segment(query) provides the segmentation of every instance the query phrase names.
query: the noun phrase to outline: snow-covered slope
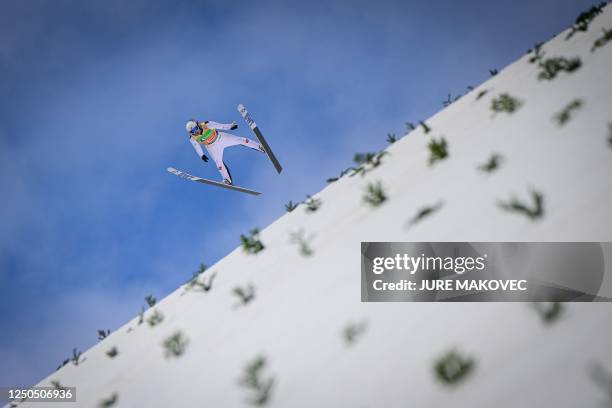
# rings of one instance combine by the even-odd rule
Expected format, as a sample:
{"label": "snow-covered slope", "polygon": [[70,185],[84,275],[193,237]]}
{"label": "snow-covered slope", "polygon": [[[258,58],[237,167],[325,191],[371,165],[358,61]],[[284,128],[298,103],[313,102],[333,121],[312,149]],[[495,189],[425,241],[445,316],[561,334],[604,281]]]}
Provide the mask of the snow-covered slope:
{"label": "snow-covered slope", "polygon": [[[303,204],[261,231],[260,238],[266,249],[256,254],[247,254],[239,247],[199,277],[200,281],[216,272],[212,290],[205,292],[181,287],[146,312],[141,325],[138,316],[82,355],[78,365],[69,363],[39,383],[41,387],[57,381],[64,386],[77,386],[77,406],[96,406],[115,395],[115,407],[240,407],[254,394],[252,390],[238,383],[246,366],[260,354],[267,359],[260,377],[275,379],[266,406],[281,407],[530,406],[600,406],[607,396],[589,376],[589,366],[595,361],[612,371],[612,304],[567,304],[558,320],[546,325],[530,305],[515,303],[360,303],[360,241],[612,241],[612,142],[608,141],[612,116],[612,42],[591,52],[592,45],[602,34],[602,28],[612,29],[612,7],[608,7],[587,29],[566,40],[567,31],[543,45],[544,59],[555,57],[580,58],[583,65],[573,73],[561,72],[552,80],[537,80],[542,68],[528,61],[533,54],[524,56],[426,122],[433,129],[427,135],[421,126],[389,147],[380,165],[363,176],[344,176],[314,196],[322,201],[319,210],[308,214]],[[434,376],[433,364],[442,354],[454,348],[474,359],[474,370],[458,384],[445,385]],[[500,209],[498,203],[515,197],[530,205],[532,189],[543,194],[544,217],[536,220]],[[388,199],[380,207],[371,207],[362,202],[366,184],[380,180]],[[163,341],[179,330],[189,343],[180,357],[166,357]],[[430,167],[428,143],[443,136],[448,143],[448,157]],[[491,111],[492,101],[505,92],[523,104],[513,113]],[[289,235],[302,230],[310,240],[313,256],[303,256]],[[490,174],[476,169],[495,152],[503,157],[500,168]],[[254,286],[256,298],[240,307],[233,288]],[[571,111],[571,119],[561,126],[554,117],[576,98],[583,106]],[[342,334],[351,323],[364,329],[350,345]],[[414,224],[409,223],[423,207],[441,205],[438,210]],[[152,327],[146,322],[157,311],[165,316],[162,322]],[[106,353],[115,346],[119,354],[112,359]],[[40,407],[46,404],[23,402],[20,406]]]}

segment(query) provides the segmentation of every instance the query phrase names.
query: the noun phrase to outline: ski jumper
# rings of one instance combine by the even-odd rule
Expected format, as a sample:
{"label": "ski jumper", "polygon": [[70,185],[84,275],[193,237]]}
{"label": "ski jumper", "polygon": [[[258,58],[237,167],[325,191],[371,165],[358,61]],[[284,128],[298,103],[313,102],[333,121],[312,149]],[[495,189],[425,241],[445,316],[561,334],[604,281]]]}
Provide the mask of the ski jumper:
{"label": "ski jumper", "polygon": [[258,143],[250,139],[233,135],[219,130],[229,130],[233,124],[224,124],[211,121],[197,122],[202,130],[202,135],[191,135],[189,140],[200,158],[204,154],[200,145],[204,145],[215,163],[222,177],[232,183],[232,179],[228,169],[223,160],[223,152],[226,147],[237,145],[242,145],[265,153],[262,146]]}

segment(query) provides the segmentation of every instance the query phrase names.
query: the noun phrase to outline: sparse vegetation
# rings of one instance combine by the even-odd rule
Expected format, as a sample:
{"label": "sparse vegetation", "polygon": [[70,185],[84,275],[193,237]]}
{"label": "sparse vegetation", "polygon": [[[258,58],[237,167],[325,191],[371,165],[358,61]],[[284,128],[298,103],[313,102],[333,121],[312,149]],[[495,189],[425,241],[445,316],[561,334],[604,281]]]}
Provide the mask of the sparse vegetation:
{"label": "sparse vegetation", "polygon": [[491,108],[494,113],[502,112],[513,113],[522,106],[522,102],[507,93],[501,93],[498,98],[494,98],[491,103]]}
{"label": "sparse vegetation", "polygon": [[395,134],[388,133],[386,141],[390,144],[392,144],[396,142],[397,140],[397,138]]}
{"label": "sparse vegetation", "polygon": [[73,348],[73,353],[72,357],[64,360],[57,368],[57,370],[58,370],[70,362],[71,362],[76,366],[78,366],[80,361],[80,357],[82,353],[75,348]]}
{"label": "sparse vegetation", "polygon": [[606,4],[605,2],[601,2],[599,5],[593,6],[590,9],[583,12],[578,16],[571,30],[566,37],[566,40],[570,39],[574,35],[579,31],[586,32],[590,23],[601,13]]}
{"label": "sparse vegetation", "polygon": [[543,61],[538,64],[541,70],[538,76],[538,80],[551,80],[555,78],[558,73],[564,71],[568,73],[572,73],[581,67],[581,61],[578,57],[570,59],[562,57],[556,58],[550,58]]}
{"label": "sparse vegetation", "polygon": [[150,294],[145,297],[145,300],[147,304],[149,307],[153,307],[156,303],[156,298],[154,297]]}
{"label": "sparse vegetation", "polygon": [[292,212],[296,207],[297,209],[298,204],[296,202],[295,204],[290,200],[285,206],[286,212]]}
{"label": "sparse vegetation", "polygon": [[315,237],[311,234],[307,239],[305,236],[305,232],[302,230],[298,230],[300,231],[290,233],[290,242],[298,245],[301,255],[306,257],[310,256],[314,254],[314,252],[310,245],[310,241]]}
{"label": "sparse vegetation", "polygon": [[211,290],[212,288],[213,281],[216,276],[216,272],[204,279],[204,280],[200,285],[203,291],[207,292]]}
{"label": "sparse vegetation", "polygon": [[608,30],[602,28],[603,34],[603,35],[596,40],[593,45],[591,49],[591,52],[593,52],[598,48],[605,46],[608,42],[612,40],[612,28]]}
{"label": "sparse vegetation", "polygon": [[82,353],[75,348],[73,348],[73,355],[71,359],[71,361],[74,365],[78,365],[80,361],[80,357]]}
{"label": "sparse vegetation", "polygon": [[[358,166],[359,167],[350,167],[342,171],[338,177],[331,177],[326,180],[327,183],[331,183],[336,181],[348,173],[350,177],[360,174],[364,176],[370,171],[382,164],[382,158],[389,153],[385,151],[378,152],[356,153],[353,159]],[[393,143],[398,140],[394,134],[388,134],[387,142]],[[315,202],[312,210],[306,209],[307,212],[314,212],[318,207]],[[308,202],[304,203],[308,205]],[[413,126],[415,125],[409,124]]]}
{"label": "sparse vegetation", "polygon": [[69,388],[62,386],[60,382],[56,380],[52,380],[51,382],[51,386],[56,390],[63,391],[61,390],[66,390]]}
{"label": "sparse vegetation", "polygon": [[363,320],[357,323],[349,323],[342,331],[342,336],[347,346],[351,346],[364,334],[367,329],[368,325],[366,320]]}
{"label": "sparse vegetation", "polygon": [[240,240],[244,251],[249,254],[256,254],[260,252],[265,249],[264,244],[260,241],[259,236],[259,230],[256,228],[250,230],[250,236],[246,236],[242,234],[240,236]]}
{"label": "sparse vegetation", "polygon": [[378,207],[387,200],[387,197],[381,182],[379,181],[373,183],[368,183],[366,187],[366,191],[363,197],[363,201],[367,204],[373,207]]}
{"label": "sparse vegetation", "polygon": [[491,173],[498,169],[503,159],[501,155],[495,153],[490,156],[490,157],[486,163],[482,164],[478,167],[479,170],[484,172]]}
{"label": "sparse vegetation", "polygon": [[427,134],[431,131],[431,127],[430,127],[423,121],[419,121],[419,125],[423,128],[424,133]]}
{"label": "sparse vegetation", "polygon": [[98,335],[98,340],[102,340],[106,338],[112,332],[109,330],[102,330],[98,329],[97,331]]}
{"label": "sparse vegetation", "polygon": [[117,403],[118,399],[118,395],[117,393],[113,393],[110,397],[105,399],[101,400],[98,406],[101,408],[108,408],[113,406]]}
{"label": "sparse vegetation", "polygon": [[563,110],[557,114],[556,114],[554,118],[561,127],[570,120],[572,112],[580,108],[583,104],[580,99],[575,99],[563,108]]}
{"label": "sparse vegetation", "polygon": [[[350,172],[354,172],[358,170],[356,168],[351,166],[345,169],[340,173],[340,177],[342,177]],[[349,175],[350,176],[353,174]]]}
{"label": "sparse vegetation", "polygon": [[430,206],[426,206],[419,209],[415,215],[408,221],[408,225],[410,226],[414,225],[441,209],[443,205],[442,200],[434,205]]}
{"label": "sparse vegetation", "polygon": [[106,350],[106,355],[110,358],[114,358],[118,355],[118,351],[117,347],[112,347],[112,348],[107,351]]}
{"label": "sparse vegetation", "polygon": [[233,294],[237,296],[240,302],[235,306],[244,306],[254,300],[255,296],[255,287],[250,283],[245,287],[235,287],[232,291]]}
{"label": "sparse vegetation", "polygon": [[489,69],[489,72],[491,76],[495,76],[497,75],[499,71],[496,69]]}
{"label": "sparse vegetation", "polygon": [[534,49],[529,51],[530,53],[533,52],[533,54],[528,60],[529,63],[534,63],[542,61],[542,60],[544,56],[544,52],[542,52],[542,49],[543,43],[540,42],[535,44]]}
{"label": "sparse vegetation", "polygon": [[263,371],[265,370],[267,362],[265,356],[259,355],[245,367],[242,377],[239,380],[239,384],[251,391],[253,395],[247,401],[248,404],[256,406],[263,406],[269,401],[271,392],[274,384],[274,377],[263,378]]}
{"label": "sparse vegetation", "polygon": [[460,99],[462,95],[459,95],[453,98],[452,97],[450,93],[449,93],[447,97],[447,99],[442,102],[443,107],[447,107],[456,101]]}
{"label": "sparse vegetation", "polygon": [[513,198],[508,202],[499,202],[498,205],[500,208],[506,211],[513,212],[522,213],[528,217],[529,219],[534,220],[541,218],[544,214],[543,201],[544,199],[542,194],[537,191],[533,190],[531,192],[532,203],[533,203],[531,207],[515,198]]}
{"label": "sparse vegetation", "polygon": [[438,162],[447,158],[448,156],[447,144],[446,140],[442,137],[438,141],[434,138],[429,142],[428,147],[430,151],[429,165],[432,165]]}
{"label": "sparse vegetation", "polygon": [[[149,294],[144,298],[149,308],[152,308],[157,302],[156,298],[151,294]],[[143,306],[139,315],[138,325],[140,325],[144,322],[145,318],[144,317],[146,308]],[[200,266],[201,269],[202,267],[206,268],[206,266],[202,264]]]}
{"label": "sparse vegetation", "polygon": [[363,177],[370,171],[382,164],[382,158],[389,153],[385,151],[375,153],[373,152],[363,153],[359,153],[355,154],[353,161],[360,166],[353,168],[353,172],[348,176],[352,177],[360,173]]}
{"label": "sparse vegetation", "polygon": [[410,132],[416,129],[416,126],[411,122],[406,122],[406,128],[408,132]]}
{"label": "sparse vegetation", "polygon": [[468,373],[472,371],[474,366],[474,361],[470,358],[462,355],[455,350],[451,350],[438,359],[434,365],[434,371],[438,380],[445,384],[454,384],[465,377]]}
{"label": "sparse vegetation", "polygon": [[312,197],[309,195],[307,195],[307,200],[304,201],[305,206],[305,211],[308,213],[313,213],[317,211],[320,207],[322,203],[321,199],[316,198]]}
{"label": "sparse vegetation", "polygon": [[[447,107],[469,93],[475,89],[474,86],[469,85],[466,87],[466,91],[465,94],[459,94],[457,95],[453,98],[451,94],[449,93],[446,100],[442,102],[443,106]],[[482,91],[476,99],[477,100],[481,98],[486,92],[487,91]]]}
{"label": "sparse vegetation", "polygon": [[164,315],[159,311],[158,310],[154,310],[153,314],[151,314],[147,320],[147,323],[152,327],[156,326],[156,325],[161,323],[164,319]]}
{"label": "sparse vegetation", "polygon": [[[357,169],[353,167],[348,167],[350,168],[345,169],[341,172],[339,177],[335,177],[329,178],[325,181],[328,183],[334,182],[345,175],[350,172],[356,172],[357,170]],[[351,174],[351,176],[353,175],[355,174]]]}
{"label": "sparse vegetation", "polygon": [[193,287],[197,285],[199,276],[204,273],[207,269],[208,268],[206,264],[201,263],[198,268],[198,270],[197,270],[192,273],[192,277],[185,283],[186,289],[186,290],[190,290],[194,288]]}
{"label": "sparse vegetation", "polygon": [[201,282],[199,279],[200,274],[195,275],[186,285],[186,291],[193,290],[200,290],[204,292],[207,292],[212,289],[213,280],[216,276],[216,272],[206,277]]}
{"label": "sparse vegetation", "polygon": [[168,359],[168,357],[179,357],[183,355],[186,349],[188,344],[188,340],[180,331],[176,331],[175,333],[168,337],[163,341],[162,345],[165,350],[165,355]]}
{"label": "sparse vegetation", "polygon": [[476,97],[476,101],[480,100],[480,99],[488,93],[488,91],[486,88],[485,90],[481,90],[477,95]]}
{"label": "sparse vegetation", "polygon": [[559,319],[562,314],[563,308],[563,304],[560,302],[534,302],[533,306],[537,313],[545,324],[550,324],[554,322]]}
{"label": "sparse vegetation", "polygon": [[205,272],[208,268],[206,264],[202,263],[198,266],[198,270],[194,272],[198,275],[200,275]]}
{"label": "sparse vegetation", "polygon": [[141,308],[141,313],[140,311],[139,316],[138,325],[142,324],[144,321],[144,314],[145,310],[144,306],[142,307]]}

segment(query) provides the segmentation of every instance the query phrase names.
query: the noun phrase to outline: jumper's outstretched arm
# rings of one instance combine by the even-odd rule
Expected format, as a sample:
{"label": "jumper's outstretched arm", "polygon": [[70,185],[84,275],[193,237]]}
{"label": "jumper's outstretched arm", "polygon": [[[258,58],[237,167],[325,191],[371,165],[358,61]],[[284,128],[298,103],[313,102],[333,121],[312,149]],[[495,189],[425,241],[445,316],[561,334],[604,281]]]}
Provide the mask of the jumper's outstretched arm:
{"label": "jumper's outstretched arm", "polygon": [[212,121],[208,121],[207,126],[210,128],[215,128],[219,130],[228,130],[232,129],[235,125],[234,123],[226,124],[216,122]]}
{"label": "jumper's outstretched arm", "polygon": [[196,152],[200,158],[204,160],[204,157],[206,157],[200,145],[192,138],[189,139],[193,147]]}

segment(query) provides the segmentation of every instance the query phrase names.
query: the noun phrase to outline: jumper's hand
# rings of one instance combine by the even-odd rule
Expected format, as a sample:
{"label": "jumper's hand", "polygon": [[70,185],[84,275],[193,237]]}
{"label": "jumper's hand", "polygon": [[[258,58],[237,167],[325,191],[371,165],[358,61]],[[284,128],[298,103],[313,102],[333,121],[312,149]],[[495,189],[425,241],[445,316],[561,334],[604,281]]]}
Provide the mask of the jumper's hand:
{"label": "jumper's hand", "polygon": [[202,155],[201,158],[204,162],[208,162],[209,159],[208,158],[206,155]]}
{"label": "jumper's hand", "polygon": [[234,122],[232,122],[230,129],[233,130],[237,128],[238,127],[236,123]]}

